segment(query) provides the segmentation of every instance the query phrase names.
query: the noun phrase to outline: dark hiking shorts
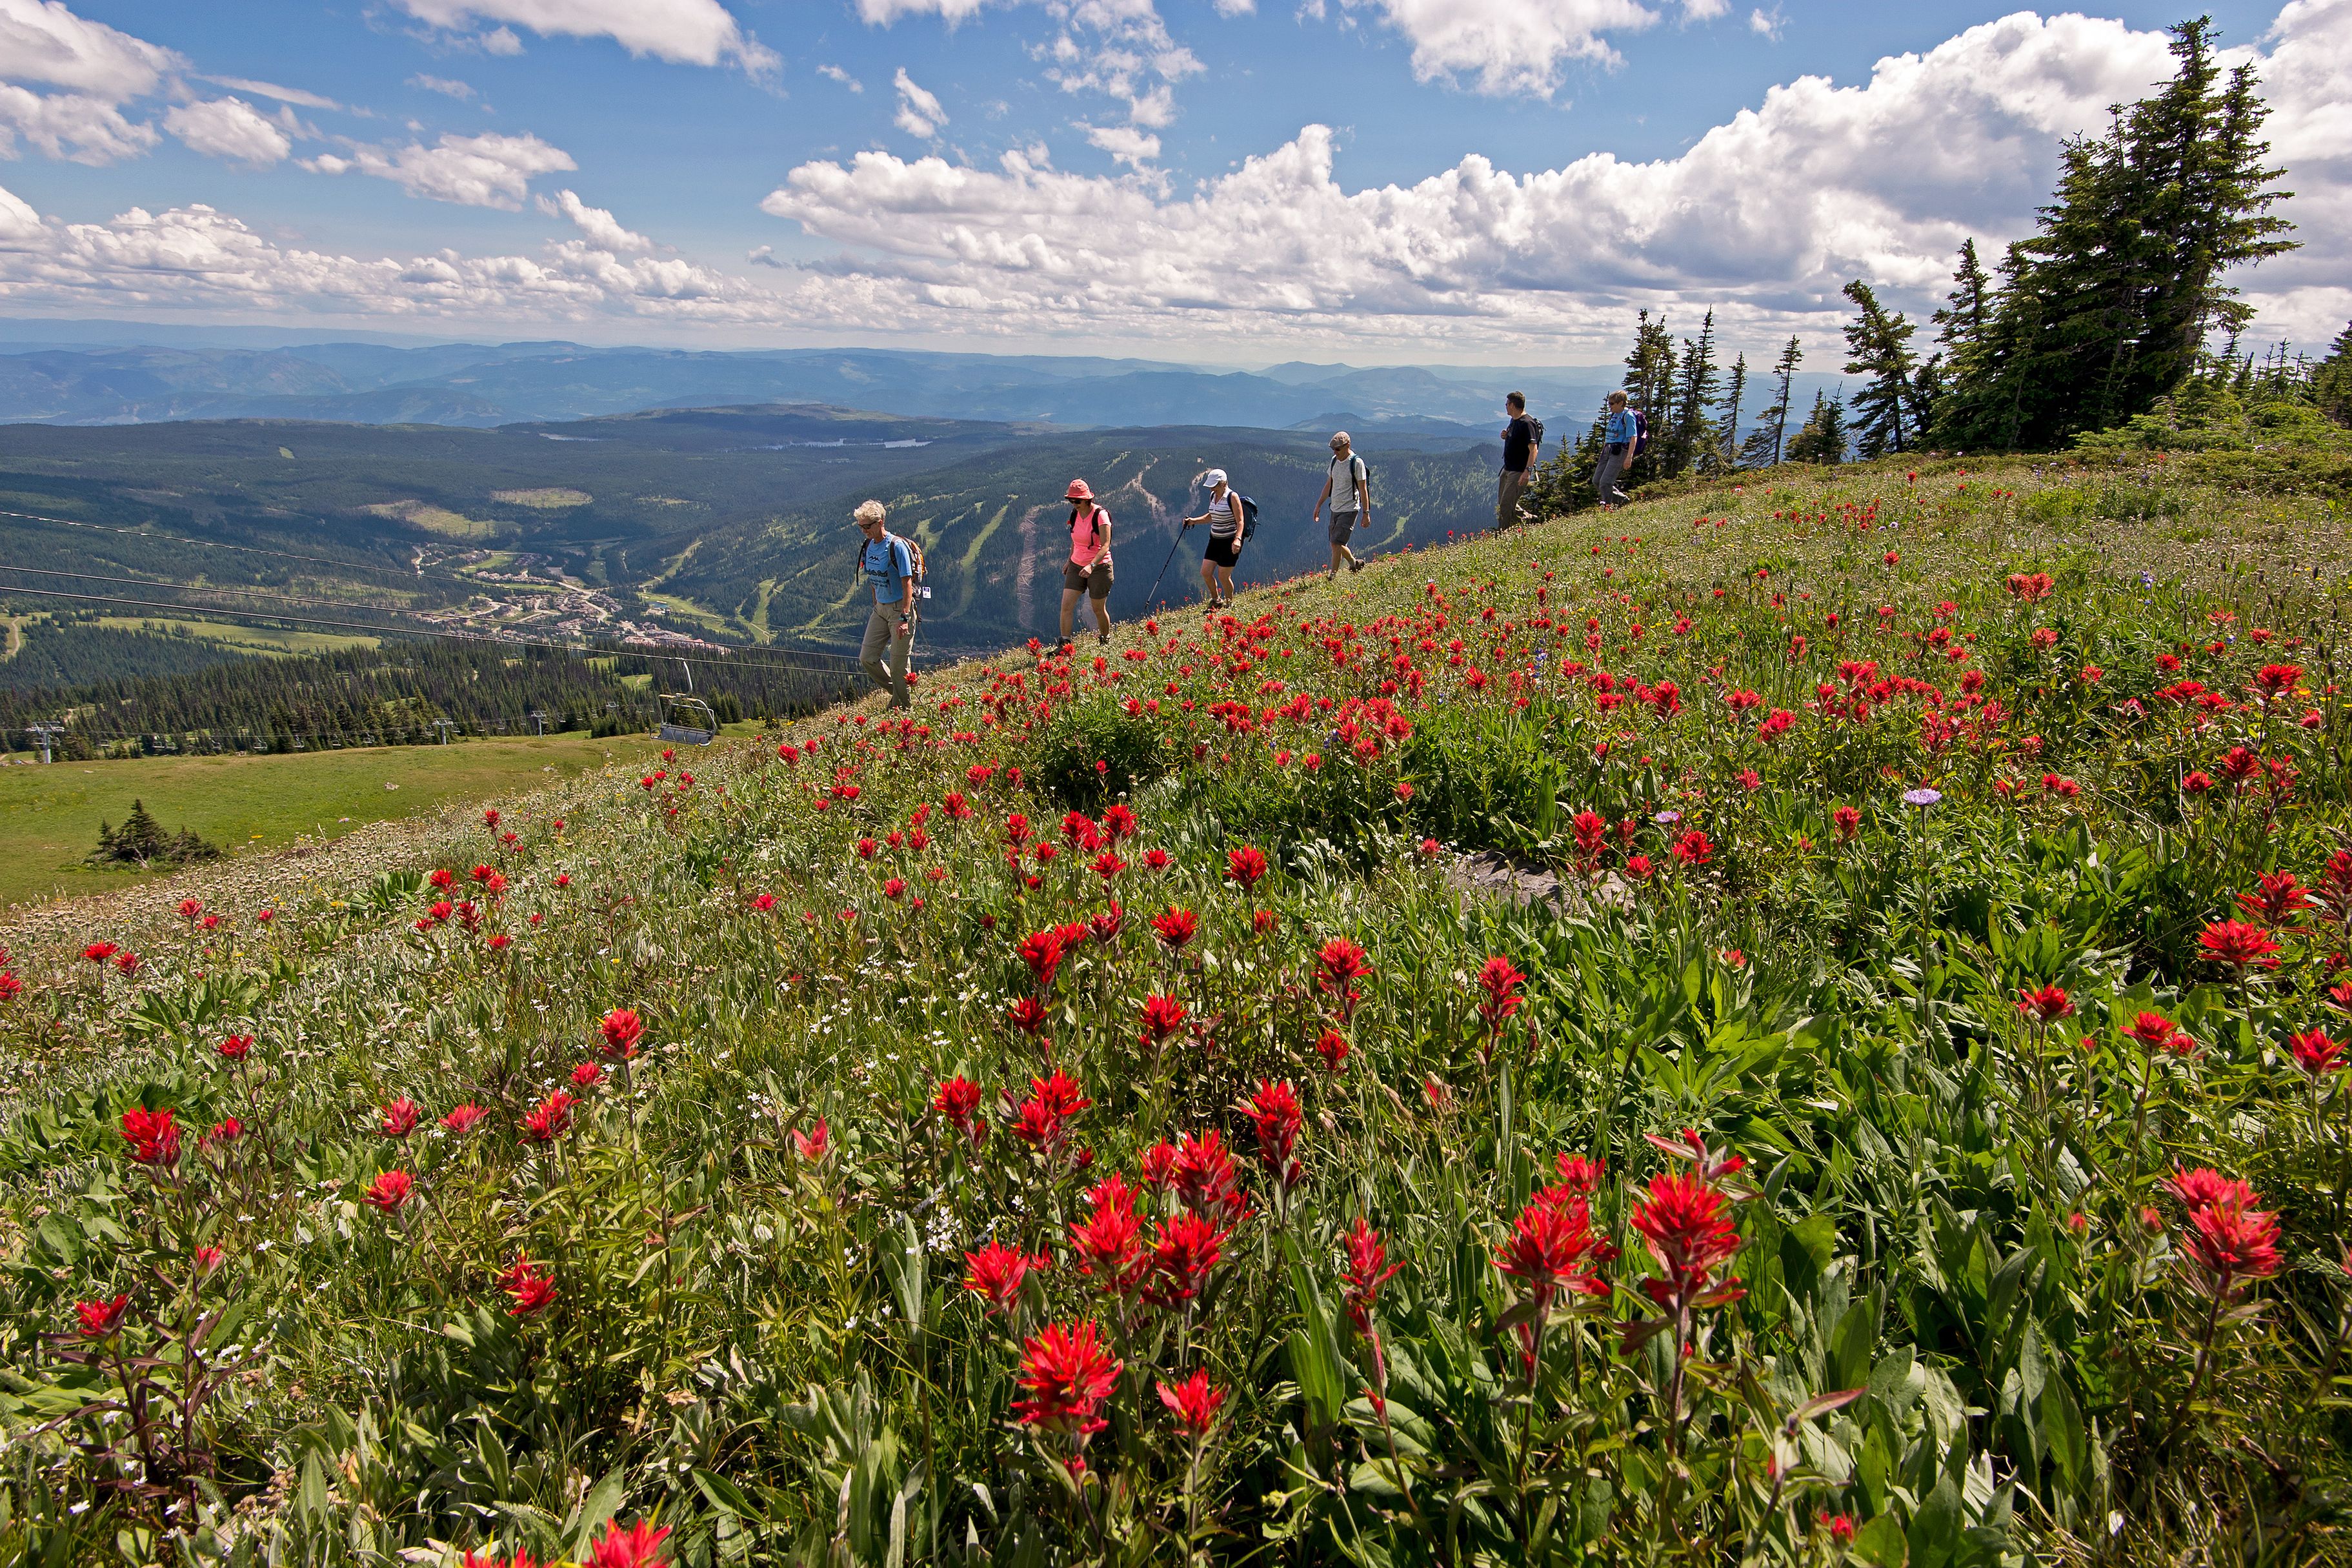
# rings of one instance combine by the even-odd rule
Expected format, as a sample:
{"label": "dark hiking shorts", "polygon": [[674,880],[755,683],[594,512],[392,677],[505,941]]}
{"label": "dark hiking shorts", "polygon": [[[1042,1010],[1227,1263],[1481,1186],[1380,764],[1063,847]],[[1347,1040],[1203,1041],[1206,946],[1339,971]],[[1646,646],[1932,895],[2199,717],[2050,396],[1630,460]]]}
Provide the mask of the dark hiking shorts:
{"label": "dark hiking shorts", "polygon": [[1236,535],[1222,542],[1213,537],[1207,543],[1203,558],[1204,562],[1230,570],[1236,565],[1241,550],[1240,537]]}
{"label": "dark hiking shorts", "polygon": [[1084,568],[1066,561],[1064,570],[1064,587],[1066,591],[1084,591],[1092,598],[1097,600],[1107,599],[1113,583],[1113,567],[1110,559],[1106,558],[1097,561],[1091,567]]}

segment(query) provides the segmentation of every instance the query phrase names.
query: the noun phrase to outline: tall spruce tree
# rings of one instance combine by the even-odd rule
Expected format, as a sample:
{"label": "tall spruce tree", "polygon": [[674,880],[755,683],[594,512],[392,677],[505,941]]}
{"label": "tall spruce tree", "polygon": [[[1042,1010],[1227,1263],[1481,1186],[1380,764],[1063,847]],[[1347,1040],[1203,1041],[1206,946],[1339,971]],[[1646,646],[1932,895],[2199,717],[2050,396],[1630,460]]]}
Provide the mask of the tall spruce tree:
{"label": "tall spruce tree", "polygon": [[1749,467],[1769,467],[1783,460],[1790,413],[1793,373],[1803,358],[1800,339],[1792,335],[1780,354],[1770,373],[1775,378],[1774,402],[1759,415],[1759,422],[1741,450],[1742,463]]}
{"label": "tall spruce tree", "polygon": [[1675,378],[1675,359],[1673,339],[1663,320],[1654,323],[1646,308],[1638,313],[1636,342],[1625,360],[1626,373],[1622,385],[1629,396],[1629,408],[1643,412],[1651,426],[1652,440],[1627,466],[1617,482],[1629,492],[1634,486],[1664,476],[1661,460]]}
{"label": "tall spruce tree", "polygon": [[2152,95],[2119,110],[2104,136],[2071,140],[2062,150],[2059,184],[2032,237],[2012,246],[2002,262],[2000,291],[1972,353],[1954,353],[1937,435],[1954,445],[2046,447],[2146,412],[2205,363],[2208,336],[2241,330],[2252,312],[2225,279],[2230,269],[2292,250],[2291,225],[2270,210],[2289,194],[2276,190],[2260,130],[2268,111],[2250,65],[2223,74],[2208,18],[2173,27],[2174,78]]}
{"label": "tall spruce tree", "polygon": [[1835,399],[1818,390],[1811,413],[1800,432],[1789,442],[1785,457],[1789,461],[1829,465],[1842,463],[1846,457],[1849,440],[1843,394]]}
{"label": "tall spruce tree", "polygon": [[1906,450],[1920,422],[1915,413],[1917,359],[1909,343],[1915,326],[1900,312],[1887,312],[1868,285],[1857,279],[1850,282],[1842,292],[1857,307],[1857,317],[1844,328],[1849,356],[1844,370],[1869,378],[1853,400],[1855,444],[1865,459]]}
{"label": "tall spruce tree", "polygon": [[1714,440],[1710,444],[1702,466],[1702,470],[1712,475],[1735,469],[1738,464],[1738,431],[1748,373],[1743,352],[1737,356],[1729,375]]}
{"label": "tall spruce tree", "polygon": [[1720,374],[1716,366],[1711,309],[1705,316],[1697,341],[1684,339],[1683,352],[1673,395],[1673,416],[1662,454],[1664,477],[1676,477],[1697,466],[1716,439],[1712,408],[1717,399]]}
{"label": "tall spruce tree", "polygon": [[2315,368],[2312,377],[2313,400],[2323,414],[2338,424],[2352,425],[2352,324],[2348,324],[2332,342],[2330,355]]}

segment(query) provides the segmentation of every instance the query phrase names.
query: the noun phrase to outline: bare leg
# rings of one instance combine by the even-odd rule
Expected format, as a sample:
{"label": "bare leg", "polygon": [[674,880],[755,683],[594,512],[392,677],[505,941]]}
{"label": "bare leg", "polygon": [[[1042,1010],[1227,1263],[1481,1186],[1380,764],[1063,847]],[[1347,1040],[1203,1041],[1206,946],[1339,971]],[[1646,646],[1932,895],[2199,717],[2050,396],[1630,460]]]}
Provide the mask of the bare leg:
{"label": "bare leg", "polygon": [[1205,559],[1202,563],[1200,571],[1204,602],[1213,602],[1218,597],[1215,584],[1213,563]]}
{"label": "bare leg", "polygon": [[1221,596],[1230,603],[1234,592],[1231,568],[1220,566],[1217,571]]}
{"label": "bare leg", "polygon": [[1098,597],[1092,597],[1089,601],[1093,619],[1097,628],[1098,638],[1107,641],[1110,636],[1112,625],[1108,606],[1108,595]]}
{"label": "bare leg", "polygon": [[1071,641],[1076,606],[1082,596],[1082,591],[1066,588],[1062,595],[1059,621],[1059,637],[1064,644]]}

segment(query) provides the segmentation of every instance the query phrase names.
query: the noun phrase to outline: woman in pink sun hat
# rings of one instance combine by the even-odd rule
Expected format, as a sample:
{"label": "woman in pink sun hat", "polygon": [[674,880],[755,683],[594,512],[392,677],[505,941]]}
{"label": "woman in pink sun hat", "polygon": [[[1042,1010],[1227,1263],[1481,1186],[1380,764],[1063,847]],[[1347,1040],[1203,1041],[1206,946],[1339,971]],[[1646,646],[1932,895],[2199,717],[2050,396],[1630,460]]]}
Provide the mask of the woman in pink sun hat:
{"label": "woman in pink sun hat", "polygon": [[1071,647],[1075,612],[1082,595],[1089,599],[1098,643],[1108,644],[1112,630],[1107,603],[1114,578],[1111,551],[1112,521],[1109,513],[1096,503],[1091,489],[1083,479],[1072,480],[1064,497],[1073,504],[1068,524],[1072,542],[1064,571],[1057,652]]}

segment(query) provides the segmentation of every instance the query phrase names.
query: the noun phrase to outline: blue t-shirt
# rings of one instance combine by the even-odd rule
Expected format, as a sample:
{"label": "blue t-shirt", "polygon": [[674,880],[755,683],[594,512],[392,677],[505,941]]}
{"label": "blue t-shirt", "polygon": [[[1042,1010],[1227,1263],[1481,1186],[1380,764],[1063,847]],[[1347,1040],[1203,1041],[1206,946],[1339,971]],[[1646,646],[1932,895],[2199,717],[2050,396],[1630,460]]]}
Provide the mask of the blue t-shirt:
{"label": "blue t-shirt", "polygon": [[1604,441],[1611,445],[1630,445],[1636,437],[1636,425],[1631,410],[1616,410],[1609,415],[1605,427]]}
{"label": "blue t-shirt", "polygon": [[912,576],[912,555],[904,540],[887,534],[883,538],[865,544],[861,555],[861,569],[873,589],[874,602],[878,605],[898,604],[905,596],[907,580]]}

